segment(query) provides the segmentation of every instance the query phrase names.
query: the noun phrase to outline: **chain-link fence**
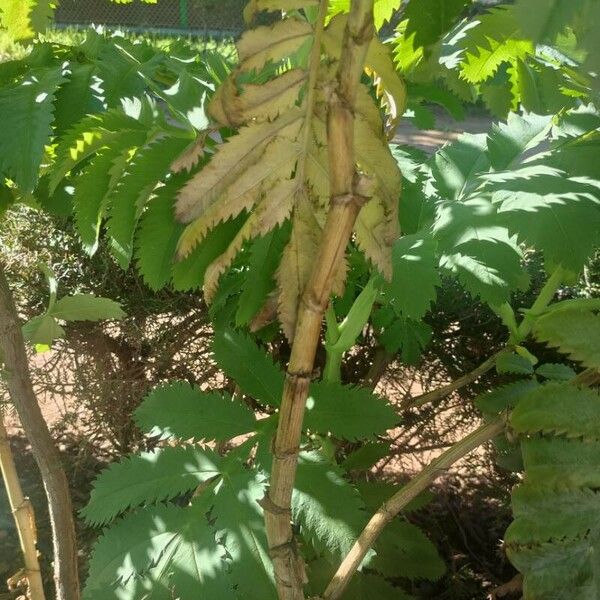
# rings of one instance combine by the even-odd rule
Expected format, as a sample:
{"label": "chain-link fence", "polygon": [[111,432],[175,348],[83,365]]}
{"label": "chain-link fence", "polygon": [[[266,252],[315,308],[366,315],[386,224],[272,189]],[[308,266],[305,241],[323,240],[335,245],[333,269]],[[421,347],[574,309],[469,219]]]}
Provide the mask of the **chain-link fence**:
{"label": "chain-link fence", "polygon": [[[113,27],[123,27],[136,30],[155,30],[166,33],[186,33],[206,37],[220,37],[237,36],[244,30],[243,9],[248,0],[160,0],[156,3],[152,4],[138,0],[125,4],[107,0],[61,0],[56,15],[56,21],[59,26],[84,26],[92,24]],[[475,0],[475,11],[497,4],[500,0]],[[388,25],[383,33],[390,36],[394,26]],[[399,19],[392,19],[394,24]]]}
{"label": "chain-link fence", "polygon": [[60,25],[87,25],[91,24],[122,27],[145,30],[153,29],[165,32],[187,32],[191,34],[215,37],[238,35],[244,28],[242,13],[247,0],[161,0],[153,5],[137,0],[128,4],[115,3],[108,0],[61,0],[56,15],[56,22]]}

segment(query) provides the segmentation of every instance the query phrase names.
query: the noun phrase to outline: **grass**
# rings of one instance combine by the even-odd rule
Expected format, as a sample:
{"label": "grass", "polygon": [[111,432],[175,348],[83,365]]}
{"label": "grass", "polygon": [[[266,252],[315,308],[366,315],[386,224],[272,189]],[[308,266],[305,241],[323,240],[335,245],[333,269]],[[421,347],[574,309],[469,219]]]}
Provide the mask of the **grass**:
{"label": "grass", "polygon": [[[214,38],[207,38],[185,34],[180,35],[164,34],[154,31],[149,31],[144,33],[115,29],[95,28],[100,32],[109,37],[118,33],[131,41],[144,41],[162,50],[167,50],[175,43],[179,43],[183,40],[193,50],[201,54],[205,52],[216,52],[231,60],[236,60],[236,51],[233,38],[218,39]],[[44,35],[40,36],[40,40],[63,45],[78,45],[85,40],[87,28],[67,27],[69,28],[53,28],[47,31]],[[22,58],[28,54],[30,46],[15,41],[5,31],[0,30],[0,62]]]}

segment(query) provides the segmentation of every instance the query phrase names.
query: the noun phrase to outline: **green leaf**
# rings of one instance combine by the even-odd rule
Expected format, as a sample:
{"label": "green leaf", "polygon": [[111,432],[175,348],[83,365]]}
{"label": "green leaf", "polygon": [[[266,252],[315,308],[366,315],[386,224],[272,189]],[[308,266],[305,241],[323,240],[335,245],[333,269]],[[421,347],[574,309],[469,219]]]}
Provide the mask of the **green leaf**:
{"label": "green leaf", "polygon": [[75,294],[77,295],[63,297],[57,301],[49,313],[57,319],[67,321],[98,321],[108,319],[122,319],[125,315],[119,303],[109,299],[86,294]]}
{"label": "green leaf", "polygon": [[0,138],[0,172],[6,177],[13,179],[23,193],[32,192],[38,180],[40,165],[44,155],[44,147],[48,144],[52,131],[51,126],[54,119],[54,97],[59,85],[65,80],[60,67],[51,67],[43,69],[32,69],[24,78],[14,85],[7,86],[0,90],[0,119],[3,124],[3,132]]}
{"label": "green leaf", "polygon": [[170,88],[163,92],[163,99],[167,99],[169,106],[178,110],[190,125],[199,130],[206,130],[209,126],[209,120],[205,112],[205,102],[208,89],[207,84],[184,69],[179,75],[177,82]]}
{"label": "green leaf", "polygon": [[567,538],[584,537],[589,531],[598,532],[600,525],[600,493],[587,489],[556,489],[544,486],[535,486],[525,483],[514,488],[512,495],[512,506],[514,518],[505,535],[505,542],[510,545],[537,544]]}
{"label": "green leaf", "polygon": [[209,265],[228,248],[232,240],[239,231],[244,221],[243,216],[220,224],[210,231],[200,244],[196,246],[186,258],[175,263],[173,267],[173,288],[178,291],[191,291],[199,289],[203,286],[205,273]]}
{"label": "green leaf", "polygon": [[400,7],[402,3],[402,0],[374,0],[374,4],[373,8],[374,14],[374,21],[376,29],[378,30],[387,22],[391,21],[395,13]]}
{"label": "green leaf", "polygon": [[515,16],[524,34],[531,38],[535,42],[553,42],[558,34],[564,31],[565,27],[571,24],[576,13],[581,11],[585,4],[585,0],[573,0],[566,2],[559,0],[517,0],[514,9]]}
{"label": "green leaf", "polygon": [[[394,586],[378,575],[365,573],[358,571],[352,577],[343,594],[344,600],[388,600],[392,598],[396,600],[416,600],[413,596],[408,595],[400,588]],[[309,581],[307,592],[313,594],[317,597],[327,586],[335,575],[336,567],[330,560],[321,557],[308,563],[308,577]]]}
{"label": "green leaf", "polygon": [[572,379],[576,376],[576,372],[570,367],[561,363],[545,363],[536,368],[536,375],[543,377],[547,379],[563,381],[567,381]]}
{"label": "green leaf", "polygon": [[147,127],[142,123],[129,116],[119,109],[87,116],[78,123],[61,138],[55,151],[56,157],[54,164],[50,172],[49,191],[53,192],[63,178],[79,164],[102,148],[113,144],[125,134],[132,138],[132,146],[137,146],[144,143],[148,135]]}
{"label": "green leaf", "polygon": [[303,534],[317,550],[326,550],[337,558],[342,558],[350,549],[365,523],[367,516],[357,490],[343,478],[341,469],[327,462],[318,452],[301,453],[299,460],[292,501],[293,519],[299,523]]}
{"label": "green leaf", "polygon": [[573,177],[588,177],[596,180],[600,180],[600,167],[595,159],[600,148],[600,132],[593,131],[587,131],[578,137],[561,137],[556,141],[549,155],[544,158],[547,164],[567,173]]}
{"label": "green leaf", "polygon": [[23,325],[22,330],[24,339],[34,345],[46,346],[50,347],[56,339],[64,338],[65,332],[64,330],[58,323],[54,317],[48,314],[44,314],[33,318]]}
{"label": "green leaf", "polygon": [[341,465],[346,471],[357,470],[365,470],[369,469],[377,463],[381,459],[387,456],[390,451],[389,443],[379,442],[368,442],[349,454],[342,463]]}
{"label": "green leaf", "polygon": [[404,236],[395,242],[392,257],[393,273],[391,282],[386,288],[386,295],[397,313],[418,320],[426,314],[436,297],[436,288],[440,283],[438,271],[437,242],[428,234],[417,234]]}
{"label": "green leaf", "polygon": [[421,321],[417,321],[401,318],[396,320],[386,328],[380,336],[380,341],[388,352],[395,353],[400,350],[402,361],[408,364],[417,364],[424,349],[430,341],[433,333],[432,328],[427,324]]}
{"label": "green leaf", "polygon": [[4,185],[0,185],[0,218],[2,218],[7,210],[12,206],[16,199],[11,189]]}
{"label": "green leaf", "polygon": [[524,116],[513,113],[509,113],[506,123],[494,124],[487,138],[487,144],[490,161],[494,169],[499,170],[510,168],[520,158],[525,151],[538,146],[548,133],[552,122],[549,117],[531,114]]}
{"label": "green leaf", "polygon": [[253,412],[239,401],[235,401],[217,392],[204,391],[186,382],[172,382],[156,388],[149,393],[135,412],[135,420],[140,429],[152,436],[160,436],[160,439],[177,438],[184,440],[214,440],[225,441],[237,436],[255,430],[256,424]]}
{"label": "green leaf", "polygon": [[[99,77],[102,81],[103,98],[110,109],[128,103],[138,103],[148,88],[148,83],[157,73],[166,60],[163,52],[158,52],[147,43],[135,43],[126,39],[121,35],[112,35],[109,43],[102,43],[96,55],[92,59],[98,70]],[[154,86],[154,93],[160,93],[160,87]]]}
{"label": "green leaf", "polygon": [[526,288],[528,283],[527,275],[521,267],[521,255],[519,249],[503,227],[498,224],[499,220],[492,204],[484,198],[479,198],[462,202],[443,203],[438,206],[434,235],[442,252],[441,267],[454,274],[472,294],[495,306],[501,305],[509,299],[511,291]]}
{"label": "green leaf", "polygon": [[435,103],[442,107],[456,120],[463,120],[465,117],[465,111],[461,99],[452,92],[436,85],[414,84],[409,84],[409,96],[413,101],[417,99],[429,104]]}
{"label": "green leaf", "polygon": [[344,439],[353,440],[369,438],[384,433],[398,423],[399,419],[391,405],[385,400],[366,388],[347,386],[330,382],[316,382],[311,385],[304,422],[305,427],[312,431],[322,433],[330,433],[336,437]]}
{"label": "green leaf", "polygon": [[434,199],[427,196],[423,189],[423,180],[420,176],[414,183],[405,179],[403,182],[402,199],[402,208],[400,211],[400,223],[402,232],[407,235],[420,233],[427,228],[433,223],[435,215],[435,203]]}
{"label": "green leaf", "polygon": [[481,98],[488,109],[492,116],[501,119],[505,119],[511,114],[511,110],[516,110],[518,107],[518,98],[514,88],[511,86],[507,85],[506,76],[503,77],[500,70],[493,79],[480,83],[480,92]]}
{"label": "green leaf", "polygon": [[523,465],[522,452],[520,446],[504,437],[498,437],[493,440],[494,456],[494,461],[499,468],[512,473],[522,473],[524,469]]}
{"label": "green leaf", "polygon": [[490,165],[489,159],[486,151],[487,147],[486,136],[482,134],[464,134],[456,141],[446,145],[434,155],[431,170],[434,180],[434,185],[442,197],[449,200],[458,200],[465,196],[478,185],[477,175],[488,170]]}
{"label": "green leaf", "polygon": [[590,600],[597,597],[599,587],[597,557],[599,548],[597,535],[590,535],[583,539],[568,540],[529,547],[507,547],[507,554],[510,560],[524,575],[524,588],[527,592],[527,597],[536,600],[560,600],[567,598],[574,600]]}
{"label": "green leaf", "polygon": [[39,263],[38,267],[43,273],[48,285],[49,293],[48,312],[52,311],[56,303],[58,286],[58,281],[55,273],[53,269],[49,266],[44,263]]}
{"label": "green leaf", "polygon": [[55,111],[56,134],[60,135],[71,128],[88,114],[99,113],[103,111],[100,90],[96,90],[96,67],[92,64],[81,64],[73,61],[68,64],[66,75],[68,79],[60,88],[56,94]]}
{"label": "green leaf", "polygon": [[536,338],[559,350],[574,360],[578,361],[588,367],[596,368],[600,367],[600,315],[588,311],[572,310],[567,310],[547,313],[538,318],[535,323],[533,331]]}
{"label": "green leaf", "polygon": [[273,289],[275,285],[275,272],[280,261],[282,252],[290,232],[286,226],[274,230],[254,241],[249,252],[248,268],[244,280],[236,314],[236,326],[242,326],[248,324],[265,303],[268,295]]}
{"label": "green leaf", "polygon": [[218,487],[213,509],[210,516],[215,519],[216,538],[223,545],[230,563],[230,575],[232,583],[235,587],[235,595],[231,594],[227,598],[245,598],[249,600],[276,600],[277,598],[265,530],[263,513],[258,502],[264,497],[266,488],[263,478],[252,471],[248,471],[242,463],[233,463]]}
{"label": "green leaf", "polygon": [[579,487],[600,488],[600,441],[583,441],[576,439],[534,437],[522,440],[523,460],[528,484],[553,487]]}
{"label": "green leaf", "polygon": [[117,184],[127,165],[128,155],[139,141],[139,132],[133,132],[121,136],[109,146],[101,149],[85,166],[72,181],[75,191],[73,199],[73,205],[77,229],[85,250],[90,255],[96,251],[101,224],[107,205],[107,198]]}
{"label": "green leaf", "polygon": [[[399,490],[398,485],[389,482],[376,480],[370,481],[356,481],[355,486],[358,490],[365,505],[368,513],[375,512]],[[402,511],[402,515],[408,513],[420,510],[433,500],[434,495],[430,490],[425,490],[408,503]]]}
{"label": "green leaf", "polygon": [[152,290],[157,291],[167,285],[171,279],[178,240],[183,230],[184,226],[176,222],[174,214],[174,205],[175,197],[182,180],[176,176],[155,191],[155,197],[150,200],[147,207],[140,220],[135,242],[135,255],[138,268],[145,282]]}
{"label": "green leaf", "polygon": [[379,293],[377,288],[375,279],[371,278],[367,283],[353,303],[345,318],[337,327],[338,338],[327,344],[328,349],[334,352],[342,353],[347,351],[353,346],[363,330],[369,319],[373,305]]}
{"label": "green leaf", "polygon": [[521,31],[519,22],[515,17],[513,7],[505,6],[493,9],[478,18],[479,24],[461,40],[461,44],[465,51],[462,66],[462,75],[469,83],[478,83],[492,77],[503,63],[511,63],[520,58],[524,58],[533,53],[534,49],[532,42],[524,37]]}
{"label": "green leaf", "polygon": [[487,414],[496,414],[504,411],[517,405],[522,397],[526,395],[531,391],[538,388],[540,384],[534,379],[525,379],[498,387],[490,391],[477,396],[474,402],[478,409]]}
{"label": "green leaf", "polygon": [[408,38],[414,36],[414,47],[431,46],[450,30],[460,16],[472,2],[472,0],[410,0],[404,12],[403,18],[408,20],[405,36]]}
{"label": "green leaf", "polygon": [[220,475],[220,457],[210,450],[203,450],[194,446],[188,447],[168,447],[127,457],[103,470],[95,480],[89,503],[80,513],[88,524],[97,526],[111,521],[122,512],[134,507],[156,503],[179,496],[195,489],[202,483]]}
{"label": "green leaf", "polygon": [[532,391],[520,400],[510,416],[510,424],[516,432],[525,434],[542,433],[551,433],[568,437],[582,437],[588,439],[595,439],[600,438],[600,396],[597,391],[586,389],[580,389],[568,383],[549,383]]}
{"label": "green leaf", "polygon": [[164,138],[139,151],[127,169],[127,173],[122,179],[111,195],[110,201],[108,225],[108,232],[114,254],[121,267],[125,269],[129,266],[133,250],[133,243],[135,228],[140,217],[150,196],[158,184],[166,175],[172,162],[184,149],[189,144],[189,140],[178,138]]}
{"label": "green leaf", "polygon": [[402,519],[397,518],[384,529],[375,546],[376,555],[368,564],[368,568],[376,571],[389,578],[401,577],[413,580],[417,579],[438,580],[446,572],[446,567],[435,546],[423,533],[418,527]]}
{"label": "green leaf", "polygon": [[[377,30],[378,30],[387,22],[391,21],[394,14],[400,7],[402,3],[402,0],[374,0],[373,5],[374,23]],[[328,10],[329,8],[329,15],[332,16],[339,13],[348,13],[350,6],[350,0],[330,0]]]}
{"label": "green leaf", "polygon": [[507,181],[492,182],[491,186],[493,193],[492,199],[497,208],[500,221],[523,242],[533,246],[543,252],[548,270],[552,270],[559,265],[577,274],[591,255],[593,249],[600,241],[600,203],[598,186],[589,182],[568,177],[564,174],[541,166],[514,172]]}
{"label": "green leaf", "polygon": [[266,352],[258,347],[249,336],[231,329],[216,330],[213,345],[213,354],[218,365],[241,389],[246,394],[270,406],[279,406],[283,391],[284,375],[280,368],[276,366]]}
{"label": "green leaf", "polygon": [[50,24],[52,18],[58,1],[53,2],[49,0],[5,0],[2,4],[2,10],[0,13],[0,21],[3,29],[7,30],[10,39],[15,40],[27,40],[34,37],[36,34],[44,32]]}
{"label": "green leaf", "polygon": [[400,588],[394,586],[383,578],[370,574],[357,573],[349,584],[344,594],[344,600],[363,600],[367,598],[370,600],[384,600],[392,598],[395,600],[414,600],[414,597],[408,594]]}
{"label": "green leaf", "polygon": [[83,596],[84,600],[100,600],[109,597],[116,597],[126,600],[141,600],[148,597],[159,598],[171,598],[173,593],[182,598],[192,597],[196,594],[219,600],[232,598],[232,584],[227,574],[227,565],[223,558],[223,549],[215,540],[215,532],[207,517],[207,501],[198,498],[191,507],[159,506],[140,511],[118,521],[104,532],[97,542],[91,556],[89,574]]}
{"label": "green leaf", "polygon": [[69,219],[73,213],[74,190],[72,185],[62,184],[57,187],[52,193],[49,193],[48,187],[49,183],[49,178],[47,174],[42,174],[39,179],[34,194],[34,199],[39,204],[39,208],[51,215],[63,220]]}
{"label": "green leaf", "polygon": [[502,353],[496,360],[496,369],[498,373],[507,373],[527,375],[533,374],[534,370],[533,366],[528,359],[515,353]]}
{"label": "green leaf", "polygon": [[600,298],[572,298],[570,299],[554,302],[545,309],[544,314],[555,313],[565,311],[600,311]]}

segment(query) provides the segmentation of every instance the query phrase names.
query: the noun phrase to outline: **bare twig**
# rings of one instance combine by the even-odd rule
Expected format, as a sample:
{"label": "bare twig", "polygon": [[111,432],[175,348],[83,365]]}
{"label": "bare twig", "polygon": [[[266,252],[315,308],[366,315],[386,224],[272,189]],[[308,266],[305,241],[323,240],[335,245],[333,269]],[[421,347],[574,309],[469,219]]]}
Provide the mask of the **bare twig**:
{"label": "bare twig", "polygon": [[363,382],[364,387],[374,390],[377,386],[391,361],[394,359],[395,355],[389,352],[383,347],[378,347],[374,354],[372,362]]}
{"label": "bare twig", "polygon": [[508,595],[522,592],[523,586],[523,576],[519,573],[508,582],[500,586],[491,592],[488,597],[488,600],[497,600],[498,598],[502,598]]}
{"label": "bare twig", "polygon": [[406,505],[425,489],[439,476],[460,459],[484,443],[498,435],[505,427],[504,419],[498,418],[480,427],[454,445],[427,466],[414,478],[386,502],[380,508],[373,516],[338,569],[323,596],[324,600],[336,600],[341,597],[352,577],[359,567],[369,550],[373,545],[387,524],[391,522]]}
{"label": "bare twig", "polygon": [[412,398],[407,399],[407,401],[402,403],[400,409],[405,410],[421,407],[426,404],[439,401],[456,391],[474,382],[480,377],[489,371],[494,367],[499,356],[507,350],[503,349],[493,355],[472,371],[450,383],[425,394]]}

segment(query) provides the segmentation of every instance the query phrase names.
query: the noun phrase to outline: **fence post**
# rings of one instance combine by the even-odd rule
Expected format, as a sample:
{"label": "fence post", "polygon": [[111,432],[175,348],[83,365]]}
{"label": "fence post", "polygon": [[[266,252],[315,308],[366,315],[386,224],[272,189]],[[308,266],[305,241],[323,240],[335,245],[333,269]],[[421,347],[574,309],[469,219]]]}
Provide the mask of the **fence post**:
{"label": "fence post", "polygon": [[185,29],[189,29],[188,6],[188,0],[179,0],[179,24],[180,28]]}

